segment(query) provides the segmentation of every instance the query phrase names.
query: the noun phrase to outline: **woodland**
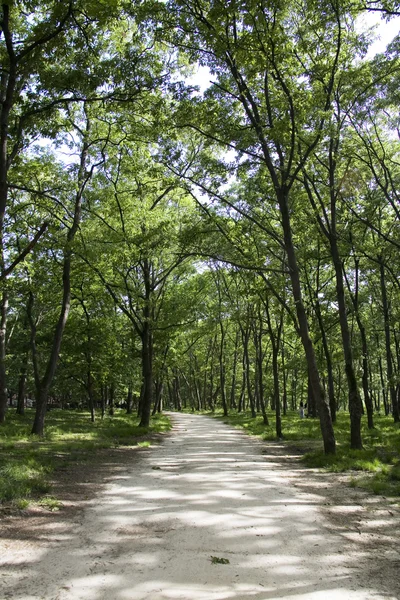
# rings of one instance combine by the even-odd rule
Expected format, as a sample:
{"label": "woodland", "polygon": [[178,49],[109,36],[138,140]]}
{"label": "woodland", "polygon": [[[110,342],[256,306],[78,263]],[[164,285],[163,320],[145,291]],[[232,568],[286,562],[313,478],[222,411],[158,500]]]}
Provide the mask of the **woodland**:
{"label": "woodland", "polygon": [[[375,31],[357,26],[363,16],[376,12],[386,22],[400,13],[397,0],[137,0],[6,0],[0,8],[1,97],[0,144],[0,434],[14,409],[21,415],[33,403],[32,434],[44,436],[47,410],[87,408],[93,421],[118,409],[138,413],[143,428],[164,408],[221,411],[226,415],[248,411],[282,437],[282,417],[307,403],[307,416],[318,419],[325,454],[334,454],[337,412],[348,415],[350,449],[363,448],[362,421],[372,430],[377,414],[389,416],[397,429],[400,418],[400,147],[399,143],[400,35],[382,52],[368,58]],[[203,90],[192,82],[198,68],[209,73],[210,84]]]}

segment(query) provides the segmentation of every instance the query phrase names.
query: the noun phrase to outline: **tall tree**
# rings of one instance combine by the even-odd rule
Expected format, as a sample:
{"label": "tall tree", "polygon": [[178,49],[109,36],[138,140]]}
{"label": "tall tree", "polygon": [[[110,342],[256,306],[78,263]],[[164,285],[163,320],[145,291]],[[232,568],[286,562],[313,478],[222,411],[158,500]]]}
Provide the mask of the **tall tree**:
{"label": "tall tree", "polygon": [[[264,202],[276,202],[279,206],[283,238],[301,337],[307,359],[311,382],[318,403],[325,450],[328,454],[335,451],[335,440],[327,402],[320,378],[303,299],[299,268],[293,236],[291,191],[298,175],[305,166],[321,140],[326,123],[327,114],[331,109],[332,95],[348,37],[353,35],[351,19],[338,4],[321,7],[316,3],[255,3],[250,1],[239,4],[209,3],[195,0],[168,4],[168,20],[173,20],[177,33],[175,44],[188,49],[200,63],[208,65],[216,79],[202,108],[203,119],[195,121],[188,108],[183,115],[181,123],[198,130],[204,135],[234,149],[238,153],[252,158],[254,165],[270,180],[270,191]],[[207,126],[206,120],[211,120],[211,128]]]}

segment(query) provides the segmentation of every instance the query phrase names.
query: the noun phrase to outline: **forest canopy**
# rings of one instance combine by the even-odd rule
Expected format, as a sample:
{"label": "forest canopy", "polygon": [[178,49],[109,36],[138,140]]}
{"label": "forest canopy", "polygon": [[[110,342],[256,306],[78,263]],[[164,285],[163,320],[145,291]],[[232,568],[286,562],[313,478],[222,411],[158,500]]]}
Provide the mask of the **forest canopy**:
{"label": "forest canopy", "polygon": [[[262,414],[266,426],[274,413],[277,437],[283,436],[281,415],[307,405],[306,415],[319,418],[325,453],[335,453],[334,423],[338,411],[349,411],[351,449],[362,449],[361,422],[364,414],[370,429],[377,413],[392,415],[394,423],[400,422],[400,160],[399,127],[400,36],[396,36],[383,51],[369,59],[374,29],[359,29],[359,19],[374,12],[386,22],[400,14],[400,3],[338,0],[145,1],[101,0],[9,0],[0,5],[1,98],[0,117],[0,422],[5,423],[10,404],[21,414],[31,402],[36,410],[31,433],[43,435],[48,407],[88,407],[93,421],[97,411],[113,413],[115,406],[138,411],[143,427],[161,407],[240,411]],[[191,77],[200,68],[210,73],[210,85],[202,92]]]}

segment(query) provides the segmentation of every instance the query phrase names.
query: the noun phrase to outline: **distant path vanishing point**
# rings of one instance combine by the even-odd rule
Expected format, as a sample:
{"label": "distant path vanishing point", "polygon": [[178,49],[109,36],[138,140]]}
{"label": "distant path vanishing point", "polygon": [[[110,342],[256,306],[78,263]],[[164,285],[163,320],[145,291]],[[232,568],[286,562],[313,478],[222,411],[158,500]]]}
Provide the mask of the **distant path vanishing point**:
{"label": "distant path vanishing point", "polygon": [[123,476],[119,475],[91,504],[74,530],[24,568],[20,579],[14,574],[4,594],[0,591],[0,597],[25,600],[262,600],[282,598],[293,600],[391,600],[397,598],[368,587],[368,578],[360,567],[360,552],[349,552],[341,536],[330,532],[328,524],[317,509],[322,497],[300,491],[287,478],[287,467],[283,469],[279,458],[261,452],[266,445],[212,418],[197,415],[172,413],[174,428],[161,444],[144,451]]}

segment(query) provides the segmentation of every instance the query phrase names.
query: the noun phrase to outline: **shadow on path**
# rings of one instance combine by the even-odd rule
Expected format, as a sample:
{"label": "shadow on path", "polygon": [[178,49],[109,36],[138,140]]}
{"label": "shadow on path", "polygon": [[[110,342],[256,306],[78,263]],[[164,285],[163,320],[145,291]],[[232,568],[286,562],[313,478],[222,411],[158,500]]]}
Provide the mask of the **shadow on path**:
{"label": "shadow on path", "polygon": [[[332,534],[319,512],[321,495],[300,490],[290,482],[279,458],[262,454],[262,443],[213,419],[197,415],[173,414],[174,430],[162,445],[149,449],[128,472],[120,473],[101,495],[91,503],[81,524],[30,563],[2,578],[9,583],[1,597],[22,600],[173,600],[264,600],[278,598],[298,600],[359,600],[397,599],[377,589],[371,589],[360,568],[363,551],[349,553],[341,536]],[[230,562],[225,564],[211,562],[213,556]]]}

